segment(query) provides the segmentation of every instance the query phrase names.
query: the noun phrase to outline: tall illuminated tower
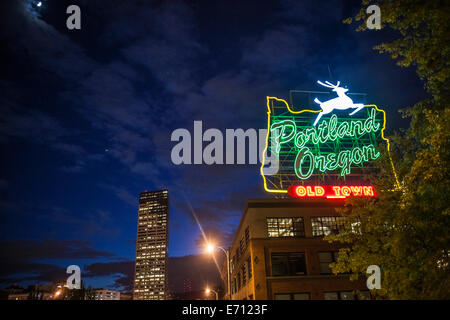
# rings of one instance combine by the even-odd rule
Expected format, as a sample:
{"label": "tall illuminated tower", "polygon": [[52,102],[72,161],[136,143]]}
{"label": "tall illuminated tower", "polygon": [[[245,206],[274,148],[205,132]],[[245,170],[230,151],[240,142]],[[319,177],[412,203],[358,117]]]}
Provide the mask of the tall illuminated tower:
{"label": "tall illuminated tower", "polygon": [[168,295],[167,267],[168,257],[168,217],[169,213],[168,190],[161,190],[159,191],[146,191],[141,193],[139,199],[138,224],[137,230],[136,257],[133,299],[138,300],[160,300],[167,299]]}

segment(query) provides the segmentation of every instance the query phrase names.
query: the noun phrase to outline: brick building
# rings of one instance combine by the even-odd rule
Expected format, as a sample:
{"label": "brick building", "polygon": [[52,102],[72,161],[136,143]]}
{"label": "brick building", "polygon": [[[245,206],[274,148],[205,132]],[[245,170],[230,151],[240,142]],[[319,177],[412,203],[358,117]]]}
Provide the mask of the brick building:
{"label": "brick building", "polygon": [[[332,244],[322,239],[326,235],[339,230],[344,219],[335,211],[336,207],[342,206],[343,202],[324,199],[260,199],[248,201],[229,252],[230,256],[231,284],[231,299],[236,300],[245,300],[286,299],[290,300],[313,299],[367,299],[371,297],[363,279],[356,281],[350,281],[347,275],[332,275],[329,264],[336,260],[338,251],[341,246],[337,244]],[[225,263],[222,269],[222,277],[225,288],[227,288],[227,271]]]}
{"label": "brick building", "polygon": [[121,300],[121,293],[118,291],[111,290],[103,288],[104,289],[95,289],[93,293],[93,296],[94,300]]}

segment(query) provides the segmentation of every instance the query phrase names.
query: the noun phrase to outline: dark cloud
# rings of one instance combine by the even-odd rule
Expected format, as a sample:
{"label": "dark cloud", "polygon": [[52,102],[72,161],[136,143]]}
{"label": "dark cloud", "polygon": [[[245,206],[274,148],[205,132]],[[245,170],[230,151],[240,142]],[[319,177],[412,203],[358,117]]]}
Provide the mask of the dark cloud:
{"label": "dark cloud", "polygon": [[9,138],[14,137],[24,138],[41,143],[53,143],[64,135],[64,130],[59,121],[53,117],[34,109],[29,106],[25,106],[21,103],[28,104],[27,102],[22,102],[15,90],[11,89],[12,85],[0,81],[0,87],[5,94],[1,99],[2,103],[2,111],[0,115],[0,139],[5,141]]}
{"label": "dark cloud", "polygon": [[199,80],[198,73],[200,69],[199,60],[199,56],[207,50],[198,42],[197,36],[198,32],[194,18],[194,12],[186,3],[179,1],[173,1],[169,2],[164,2],[157,6],[152,6],[151,14],[147,18],[148,23],[152,25],[151,31],[136,41],[132,41],[122,52],[126,60],[148,69],[152,75],[168,92],[176,94],[184,94],[191,90],[196,89],[195,83],[195,79]]}
{"label": "dark cloud", "polygon": [[133,207],[137,208],[138,202],[138,196],[133,194],[130,192],[124,187],[120,187],[111,185],[104,183],[100,183],[99,186],[106,189],[111,191],[120,199],[127,203]]}
{"label": "dark cloud", "polygon": [[213,224],[209,224],[202,228],[203,232],[197,237],[196,242],[199,251],[204,251],[206,244],[213,244],[222,248],[226,249],[231,246],[234,235],[235,230],[235,226],[230,224],[226,225]]}
{"label": "dark cloud", "polygon": [[89,265],[85,265],[83,269],[83,277],[89,278],[94,277],[115,276],[114,284],[112,285],[114,288],[122,290],[126,292],[131,292],[133,287],[134,267],[134,261],[124,260],[126,261],[117,261],[101,263],[94,263]]}
{"label": "dark cloud", "polygon": [[[99,210],[83,212],[69,210],[58,206],[50,205],[50,206],[32,203],[1,201],[0,206],[2,213],[1,217],[3,221],[1,225],[1,229],[3,233],[15,228],[19,224],[25,229],[30,227],[39,226],[38,230],[43,238],[47,234],[52,236],[61,235],[74,237],[78,236],[87,237],[92,237],[100,233],[105,237],[115,238],[121,233],[121,229],[115,224],[113,219],[105,219],[105,210]],[[17,233],[25,237],[27,233]]]}
{"label": "dark cloud", "polygon": [[266,74],[280,75],[293,70],[300,71],[305,64],[309,64],[314,58],[311,51],[311,37],[306,28],[290,26],[283,26],[281,28],[267,31],[261,36],[257,38],[248,40],[244,49],[241,62],[243,66],[249,68],[254,72]]}
{"label": "dark cloud", "polygon": [[[265,196],[264,194],[259,186],[253,185],[246,186],[242,185],[234,190],[218,195],[214,198],[210,197],[209,199],[202,199],[196,202],[192,202],[193,210],[198,219],[203,226],[218,226],[232,219],[235,221],[240,217],[245,207],[247,199],[242,197],[242,194],[246,194],[249,198],[254,197],[256,198]],[[223,181],[226,183],[233,183],[233,181]],[[191,215],[194,222],[195,218]]]}
{"label": "dark cloud", "polygon": [[53,151],[55,150],[66,156],[71,157],[69,164],[61,166],[61,170],[68,172],[81,172],[85,170],[87,165],[92,162],[96,162],[104,160],[104,155],[99,153],[94,153],[88,152],[82,145],[66,142],[73,134],[56,118],[38,110],[32,107],[31,102],[26,102],[20,103],[21,98],[11,97],[15,90],[5,88],[0,83],[0,87],[9,93],[1,98],[2,106],[2,112],[0,115],[0,142],[8,142],[13,138],[17,138],[37,143],[45,148],[49,148]]}
{"label": "dark cloud", "polygon": [[14,283],[28,282],[35,283],[43,283],[64,281],[67,277],[66,268],[52,264],[27,262],[20,262],[16,263],[9,263],[5,266],[1,268],[0,282],[0,286],[6,287]]}
{"label": "dark cloud", "polygon": [[[41,55],[47,59],[56,55],[55,44],[61,42],[61,58],[53,60],[53,68],[58,70],[72,58],[70,65],[76,65],[78,72],[70,74],[75,78],[61,96],[74,107],[97,129],[101,131],[100,137],[111,145],[109,154],[116,158],[134,174],[145,178],[157,185],[167,184],[167,172],[160,173],[170,166],[168,142],[175,122],[189,127],[195,119],[203,120],[208,126],[231,127],[236,123],[252,126],[264,122],[264,113],[260,111],[267,93],[281,92],[280,73],[291,71],[298,73],[301,65],[309,65],[312,56],[307,50],[307,44],[313,37],[305,29],[301,17],[310,10],[322,11],[315,5],[304,4],[305,10],[295,19],[291,7],[299,7],[289,3],[282,3],[281,11],[275,11],[274,16],[269,18],[275,26],[265,29],[254,37],[243,37],[240,70],[229,69],[214,73],[204,72],[205,55],[209,53],[206,44],[200,41],[197,10],[181,1],[165,3],[130,1],[126,3],[115,2],[106,6],[100,1],[82,2],[94,12],[103,12],[96,23],[103,26],[94,31],[102,46],[98,48],[110,57],[105,61],[89,57],[89,51],[83,51],[80,43],[72,41],[65,35],[61,34],[56,37],[43,37],[39,43],[35,44],[40,35],[24,33],[16,34],[22,38],[33,37],[31,42],[24,41],[17,45],[37,52],[51,38],[53,42]],[[50,30],[51,34],[59,32],[41,19],[33,19],[24,14],[25,10],[16,10],[15,14],[27,21],[27,25],[39,24],[35,31]],[[61,168],[67,172],[82,172],[89,161],[86,157],[79,157]],[[56,72],[63,80],[70,80],[64,73]],[[330,14],[329,6],[321,6]],[[236,176],[240,174],[227,170]],[[158,89],[158,94],[150,92]],[[40,61],[41,54],[35,57]]]}
{"label": "dark cloud", "polygon": [[[296,0],[281,0],[280,3],[281,9],[273,15],[273,20],[279,20],[281,23],[286,24],[292,23],[299,24],[306,26],[310,25],[325,29],[330,25],[335,26],[341,24],[342,19],[347,18],[342,16],[343,12],[342,11],[346,1],[328,1],[324,2],[308,1],[304,1],[300,6]],[[311,34],[315,31],[311,29]]]}
{"label": "dark cloud", "polygon": [[26,281],[30,280],[46,282],[57,280],[65,279],[66,275],[66,268],[44,261],[53,260],[67,260],[110,258],[115,255],[110,252],[94,249],[89,242],[78,240],[13,240],[11,241],[0,241],[0,260],[2,261],[0,269],[0,276],[1,282],[6,284],[18,281]]}
{"label": "dark cloud", "polygon": [[66,35],[60,32],[54,27],[31,13],[27,6],[28,1],[24,0],[19,0],[7,4],[7,9],[3,3],[0,30],[0,35],[2,39],[8,41],[8,45],[5,49],[7,53],[16,55],[16,62],[22,57],[28,64],[36,66],[32,68],[40,72],[46,72],[60,77],[68,81],[78,79],[86,73],[94,62],[86,56],[83,49],[74,42]]}
{"label": "dark cloud", "polygon": [[256,129],[260,129],[259,125],[255,128],[254,124],[256,124],[255,117],[262,103],[264,105],[266,94],[278,87],[276,79],[270,79],[266,76],[257,77],[253,74],[245,73],[226,72],[217,75],[205,81],[198,90],[190,93],[178,101],[177,106],[178,112],[188,126],[192,126],[193,120],[202,120],[205,126],[223,128],[241,128],[245,125]]}
{"label": "dark cloud", "polygon": [[8,184],[8,181],[4,179],[0,179],[0,190],[3,189],[7,188]]}
{"label": "dark cloud", "polygon": [[109,257],[115,256],[110,252],[94,249],[89,242],[81,240],[17,240],[15,241],[0,241],[1,253],[3,258],[2,261],[16,261],[38,259],[64,259],[68,258],[79,259],[89,259]]}

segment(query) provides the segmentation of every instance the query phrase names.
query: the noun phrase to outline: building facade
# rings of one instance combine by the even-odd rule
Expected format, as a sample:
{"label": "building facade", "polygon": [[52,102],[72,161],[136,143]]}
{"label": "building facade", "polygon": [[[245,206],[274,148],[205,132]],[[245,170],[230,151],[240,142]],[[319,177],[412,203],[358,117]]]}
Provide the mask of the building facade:
{"label": "building facade", "polygon": [[119,291],[115,291],[107,289],[95,289],[93,295],[94,300],[121,300],[121,295]]}
{"label": "building facade", "polygon": [[16,294],[9,294],[7,297],[8,300],[29,300],[29,294],[27,293],[18,293]]}
{"label": "building facade", "polygon": [[168,293],[167,269],[168,265],[168,236],[169,202],[167,189],[158,191],[142,192],[139,198],[138,225],[137,232],[136,255],[133,299],[138,300],[162,300],[167,299]]}
{"label": "building facade", "polygon": [[[236,300],[297,300],[310,299],[314,300],[329,299],[370,299],[370,294],[363,279],[356,281],[350,281],[348,275],[335,275],[331,273],[330,263],[336,261],[338,250],[343,246],[325,241],[323,237],[331,233],[337,232],[342,225],[343,218],[336,212],[335,208],[343,205],[343,202],[318,199],[259,199],[248,201],[229,252],[230,257],[231,285],[231,299]],[[227,270],[225,264],[222,269],[222,277],[225,288],[227,286]]]}

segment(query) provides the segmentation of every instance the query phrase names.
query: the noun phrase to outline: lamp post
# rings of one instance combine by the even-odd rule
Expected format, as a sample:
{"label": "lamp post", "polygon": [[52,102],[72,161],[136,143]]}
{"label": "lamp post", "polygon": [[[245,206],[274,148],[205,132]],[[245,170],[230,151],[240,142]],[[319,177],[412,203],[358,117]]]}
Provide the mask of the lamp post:
{"label": "lamp post", "polygon": [[212,254],[216,248],[222,250],[224,253],[226,257],[227,265],[227,285],[228,297],[230,301],[231,299],[231,295],[230,282],[231,284],[230,276],[231,278],[230,271],[230,264],[229,251],[219,246],[216,247],[211,244],[208,244],[206,249],[208,250],[206,251]]}
{"label": "lamp post", "polygon": [[215,295],[215,300],[218,300],[218,292],[212,289],[208,288],[205,290],[206,294],[210,295],[208,294],[211,292],[213,292]]}

